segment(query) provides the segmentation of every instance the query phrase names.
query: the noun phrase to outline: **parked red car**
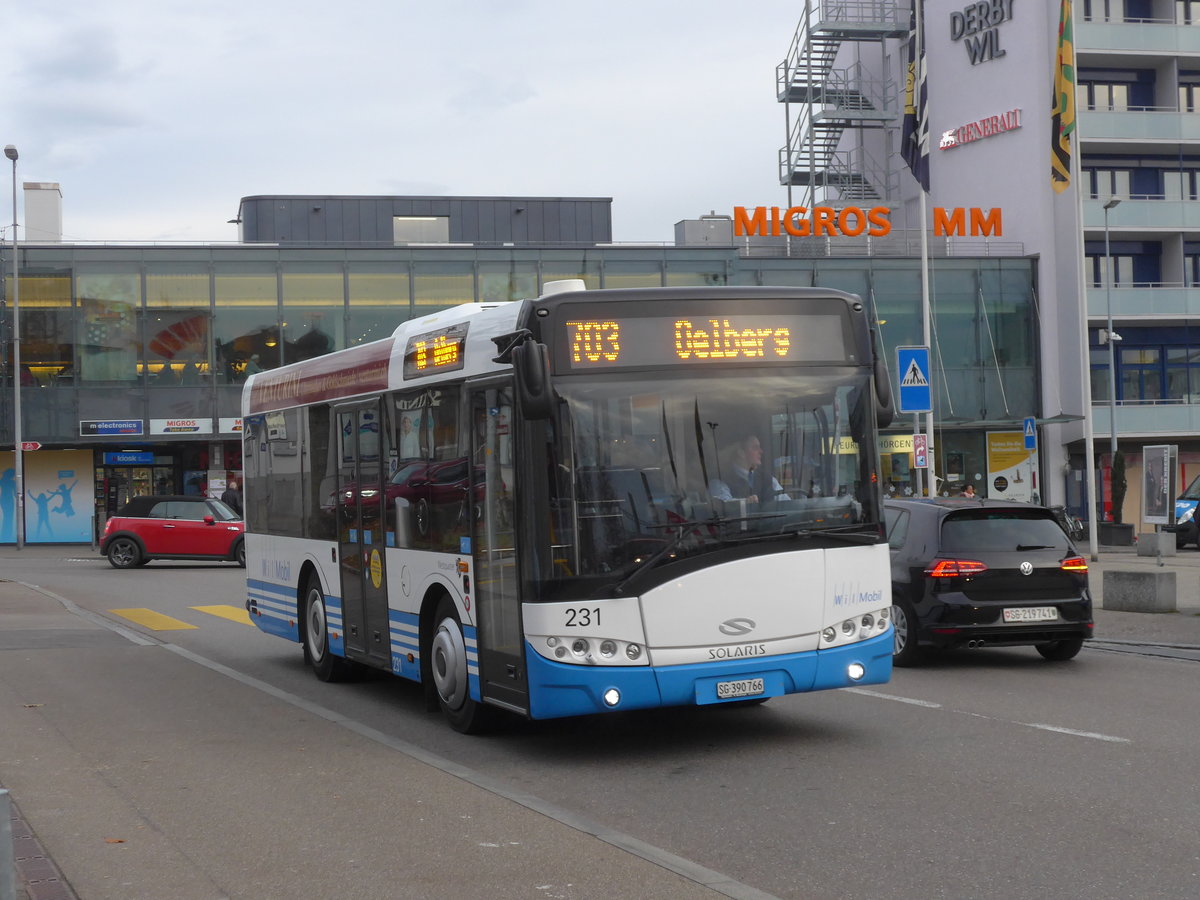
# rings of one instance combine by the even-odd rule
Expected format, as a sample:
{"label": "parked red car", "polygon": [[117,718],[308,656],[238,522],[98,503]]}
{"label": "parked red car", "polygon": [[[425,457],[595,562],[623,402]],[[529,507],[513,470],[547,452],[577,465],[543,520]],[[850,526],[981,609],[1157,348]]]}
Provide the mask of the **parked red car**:
{"label": "parked red car", "polygon": [[162,495],[134,497],[113,517],[108,520],[100,545],[100,551],[116,569],[142,566],[154,559],[229,560],[245,567],[244,523],[239,515],[221,501],[197,496]]}

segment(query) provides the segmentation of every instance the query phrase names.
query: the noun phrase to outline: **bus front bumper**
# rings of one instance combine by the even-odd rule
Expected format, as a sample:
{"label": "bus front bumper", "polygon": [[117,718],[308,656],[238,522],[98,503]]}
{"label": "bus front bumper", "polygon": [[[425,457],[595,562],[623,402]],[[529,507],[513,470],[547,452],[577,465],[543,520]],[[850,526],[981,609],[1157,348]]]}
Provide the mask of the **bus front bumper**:
{"label": "bus front bumper", "polygon": [[[761,658],[660,667],[580,666],[550,661],[526,646],[531,718],[542,719],[615,711],[675,706],[704,705],[762,699],[789,694],[889,682],[891,675],[895,634],[890,630],[867,640],[828,649]],[[717,685],[724,685],[723,696],[719,698]],[[754,693],[744,693],[747,682]],[[738,688],[729,688],[730,683],[739,683]]]}

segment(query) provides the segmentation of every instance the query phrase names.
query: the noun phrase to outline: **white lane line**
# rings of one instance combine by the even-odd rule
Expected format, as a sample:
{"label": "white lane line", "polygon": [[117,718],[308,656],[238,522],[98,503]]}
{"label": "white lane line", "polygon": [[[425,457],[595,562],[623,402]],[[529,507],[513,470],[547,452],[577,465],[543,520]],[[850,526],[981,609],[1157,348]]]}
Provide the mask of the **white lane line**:
{"label": "white lane line", "polygon": [[938,703],[895,695],[859,688],[846,688],[845,691],[875,698],[931,709],[946,709],[948,712],[1041,730],[1112,743],[1133,744],[1131,739],[1099,733],[1084,731],[1042,723],[1031,723],[1005,719],[964,710],[949,709]]}
{"label": "white lane line", "polygon": [[860,694],[866,696],[933,709],[939,709],[943,708],[941,704],[932,702],[898,696],[860,688],[845,688],[847,692]]}
{"label": "white lane line", "polygon": [[1035,723],[1017,723],[1027,727],[1092,739],[1108,742],[1129,744],[1133,743],[1131,739],[1091,732],[1081,731],[1047,724]]}

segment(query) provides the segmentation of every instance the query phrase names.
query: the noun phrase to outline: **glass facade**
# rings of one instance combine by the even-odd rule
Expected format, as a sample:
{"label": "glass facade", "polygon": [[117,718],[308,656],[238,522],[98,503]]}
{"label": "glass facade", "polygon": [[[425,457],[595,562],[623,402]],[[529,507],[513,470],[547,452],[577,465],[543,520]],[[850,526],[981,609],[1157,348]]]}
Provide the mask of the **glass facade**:
{"label": "glass facade", "polygon": [[[191,247],[97,248],[62,245],[21,247],[21,315],[23,438],[50,446],[107,450],[138,444],[173,450],[176,483],[164,476],[162,487],[183,491],[192,472],[214,467],[207,454],[212,442],[233,441],[246,375],[384,337],[406,319],[471,301],[500,302],[538,295],[545,282],[580,277],[589,288],[734,284],[826,286],[857,293],[874,306],[888,366],[894,369],[897,346],[922,345],[920,263],[914,258],[758,258],[741,256],[732,248],[613,246],[576,248],[341,248]],[[947,423],[938,449],[972,458],[982,451],[983,431],[1008,426],[1039,406],[1033,260],[1012,258],[937,258],[931,262],[935,417]],[[1172,354],[1162,372],[1169,391],[1191,390],[1192,364]],[[84,420],[131,420],[145,426],[137,436],[84,431]],[[5,384],[11,388],[11,277],[5,277]],[[12,441],[12,390],[0,391],[0,445]],[[199,423],[191,434],[177,434],[156,424],[182,419]],[[897,421],[896,434],[909,432],[911,423]],[[1139,386],[1153,376],[1147,362]]]}

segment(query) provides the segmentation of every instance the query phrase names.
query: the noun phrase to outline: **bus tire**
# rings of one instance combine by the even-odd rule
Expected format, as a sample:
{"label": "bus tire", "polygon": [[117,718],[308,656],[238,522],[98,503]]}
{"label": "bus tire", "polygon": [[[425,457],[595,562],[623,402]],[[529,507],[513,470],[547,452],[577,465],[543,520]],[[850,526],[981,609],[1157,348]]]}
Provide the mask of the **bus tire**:
{"label": "bus tire", "polygon": [[344,659],[334,655],[329,648],[327,616],[325,598],[318,579],[314,576],[310,578],[306,586],[304,598],[304,648],[305,658],[319,679],[326,682],[339,682],[348,679],[351,665]]}
{"label": "bus tire", "polygon": [[451,727],[463,734],[479,733],[491,723],[491,710],[471,698],[468,671],[466,646],[462,628],[455,606],[449,597],[443,596],[437,604],[432,637],[429,648],[430,668],[439,707]]}

